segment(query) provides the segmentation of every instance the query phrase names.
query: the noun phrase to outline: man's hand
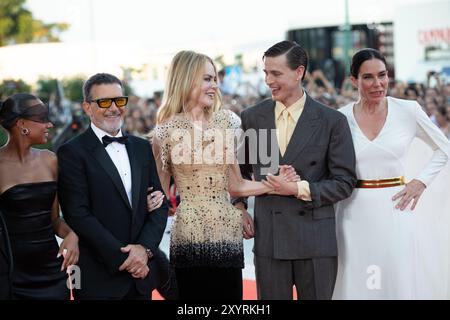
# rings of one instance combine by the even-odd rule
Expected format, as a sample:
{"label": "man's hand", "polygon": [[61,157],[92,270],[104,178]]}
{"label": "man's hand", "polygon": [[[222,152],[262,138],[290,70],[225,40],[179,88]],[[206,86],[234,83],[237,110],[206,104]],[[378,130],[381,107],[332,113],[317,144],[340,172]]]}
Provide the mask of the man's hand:
{"label": "man's hand", "polygon": [[242,211],[242,213],[243,235],[244,239],[250,239],[254,237],[254,226],[253,219],[245,208],[244,204],[242,203],[238,203],[234,206],[238,209]]}
{"label": "man's hand", "polygon": [[298,191],[297,182],[289,182],[285,180],[282,176],[275,176],[271,174],[267,175],[267,180],[262,181],[265,185],[274,189],[274,191],[268,193],[271,194],[286,196],[297,196]]}
{"label": "man's hand", "polygon": [[131,274],[133,278],[142,279],[143,279],[148,275],[149,271],[149,267],[147,266],[143,267],[145,268],[139,269],[134,273]]}
{"label": "man's hand", "polygon": [[129,255],[127,259],[124,262],[119,268],[120,271],[126,270],[135,278],[142,278],[142,279],[146,277],[149,271],[147,264],[148,260],[147,254],[145,248],[141,245],[130,244],[125,247],[122,247],[121,250],[124,253],[128,253]]}
{"label": "man's hand", "polygon": [[294,182],[301,181],[301,178],[297,173],[294,168],[290,165],[280,165],[279,168],[279,176],[283,177],[287,182]]}

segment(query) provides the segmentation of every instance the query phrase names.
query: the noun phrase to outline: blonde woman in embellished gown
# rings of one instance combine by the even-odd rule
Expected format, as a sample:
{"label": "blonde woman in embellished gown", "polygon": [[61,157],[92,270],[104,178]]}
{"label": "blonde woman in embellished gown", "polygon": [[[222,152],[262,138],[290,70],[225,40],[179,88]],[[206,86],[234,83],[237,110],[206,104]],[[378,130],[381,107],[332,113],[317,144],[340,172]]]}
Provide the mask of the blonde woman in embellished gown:
{"label": "blonde woman in embellished gown", "polygon": [[[210,300],[227,299],[242,300],[243,232],[252,233],[252,223],[250,218],[230,204],[229,193],[235,196],[248,196],[262,194],[273,191],[261,183],[242,179],[238,165],[235,160],[234,133],[240,126],[240,118],[229,110],[220,110],[220,94],[217,88],[217,72],[212,60],[205,55],[189,51],[181,51],[174,57],[169,72],[163,103],[158,113],[157,125],[152,134],[153,150],[158,167],[158,172],[164,191],[168,194],[170,175],[174,178],[181,200],[171,232],[170,261],[175,268],[180,299],[199,299]],[[281,169],[287,180],[296,174],[289,169]],[[247,229],[243,231],[243,221]]]}

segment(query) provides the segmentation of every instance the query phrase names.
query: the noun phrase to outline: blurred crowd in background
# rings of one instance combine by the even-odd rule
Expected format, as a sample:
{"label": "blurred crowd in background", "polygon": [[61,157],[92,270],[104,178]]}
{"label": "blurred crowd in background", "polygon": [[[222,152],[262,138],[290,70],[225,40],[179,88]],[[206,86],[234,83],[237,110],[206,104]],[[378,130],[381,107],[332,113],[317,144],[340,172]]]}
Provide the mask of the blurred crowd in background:
{"label": "blurred crowd in background", "polygon": [[[439,74],[433,72],[429,72],[426,83],[391,82],[388,94],[393,97],[417,101],[432,120],[443,132],[450,139],[450,83],[444,83]],[[337,88],[325,75],[321,70],[315,70],[305,75],[304,87],[310,96],[332,108],[337,109],[357,100],[358,95],[349,78],[344,79],[341,87]],[[239,115],[242,110],[255,104],[260,100],[270,97],[270,93],[265,87],[263,82],[252,85],[248,82],[234,87],[230,86],[223,76],[223,72],[219,72],[219,76],[223,107],[231,110]],[[147,99],[141,99],[135,96],[130,97],[128,115],[125,121],[125,130],[136,135],[144,135],[150,131],[155,124],[157,110],[161,104],[163,92],[156,92],[153,98]]]}
{"label": "blurred crowd in background", "polygon": [[[50,104],[51,119],[55,126],[51,142],[44,147],[56,150],[62,143],[83,130],[90,123],[81,108],[83,79],[78,78],[63,82],[55,80],[42,80],[38,82],[36,90],[20,81],[4,82],[0,87],[0,100],[16,92],[33,92],[45,102]],[[391,80],[388,95],[398,98],[413,100],[417,101],[432,120],[450,140],[450,83],[438,73],[431,71],[427,75],[427,81],[423,83],[410,83]],[[261,100],[270,97],[270,92],[265,84],[263,78],[255,71],[245,74],[233,68],[219,70],[218,79],[224,108],[229,109],[239,115],[242,110],[255,104]],[[339,87],[319,68],[306,73],[303,85],[307,93],[315,99],[332,108],[337,109],[357,100],[358,95],[349,78],[344,78]],[[163,91],[157,91],[149,98],[140,97],[134,94],[131,84],[124,80],[126,94],[129,95],[128,112],[124,122],[124,131],[144,138],[155,126],[157,110],[161,105],[163,97]],[[5,133],[0,133],[0,146],[6,141]]]}

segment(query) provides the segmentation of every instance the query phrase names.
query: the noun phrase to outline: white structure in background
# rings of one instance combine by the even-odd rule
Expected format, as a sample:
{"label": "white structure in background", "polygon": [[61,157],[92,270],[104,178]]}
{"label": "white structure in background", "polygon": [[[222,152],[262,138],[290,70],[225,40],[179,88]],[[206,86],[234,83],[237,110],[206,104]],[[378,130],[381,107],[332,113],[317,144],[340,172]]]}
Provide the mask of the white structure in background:
{"label": "white structure in background", "polygon": [[[132,70],[133,84],[137,94],[144,97],[151,97],[154,91],[162,90],[170,61],[176,52],[183,49],[191,49],[206,53],[214,58],[223,55],[225,64],[234,64],[236,55],[242,55],[242,63],[246,70],[254,70],[244,81],[256,82],[263,77],[261,70],[261,56],[268,47],[286,36],[267,35],[262,26],[265,18],[261,16],[252,28],[262,29],[260,37],[252,36],[250,40],[244,36],[250,24],[250,20],[229,21],[230,23],[242,25],[242,37],[237,37],[233,40],[222,41],[211,37],[204,39],[202,32],[192,33],[198,37],[186,44],[182,38],[168,38],[170,45],[155,42],[151,45],[137,42],[98,43],[95,39],[103,39],[103,36],[93,36],[103,30],[103,25],[97,26],[98,30],[91,26],[91,33],[85,34],[86,28],[79,31],[87,39],[92,38],[88,44],[79,42],[13,45],[0,48],[0,82],[4,79],[21,79],[32,84],[40,77],[51,77],[61,79],[78,75],[86,77],[97,72],[109,72],[122,77],[125,70]],[[449,56],[450,48],[449,32],[450,28],[450,0],[348,0],[350,24],[366,23],[374,26],[383,22],[394,22],[394,54],[397,79],[423,81],[426,71],[432,69],[440,71],[446,66],[450,66]],[[280,29],[308,28],[344,24],[344,1],[334,1],[316,0],[308,14],[299,14],[297,9],[286,13],[286,17],[270,28]],[[429,56],[441,54],[441,60],[425,61],[425,52],[432,44],[441,47],[440,51],[429,51]],[[229,34],[217,26],[217,33]],[[81,26],[74,20],[74,30]],[[292,2],[302,8],[303,2]],[[146,37],[137,31],[134,36]],[[227,27],[228,23],[223,23],[222,29]],[[86,15],[80,11],[80,18]],[[81,24],[83,28],[87,25]]]}
{"label": "white structure in background", "polygon": [[34,82],[40,77],[47,77],[62,78],[82,74],[87,70],[93,69],[94,65],[94,59],[91,48],[82,46],[59,43],[38,43],[34,44],[24,44],[7,46],[0,48],[0,80],[7,79],[21,79],[27,82]]}
{"label": "white structure in background", "polygon": [[[366,0],[362,1],[348,0],[349,8],[349,25],[366,25],[370,29],[377,29],[383,35],[379,37],[378,42],[381,51],[385,50],[389,63],[393,64],[395,69],[396,80],[421,82],[425,81],[427,72],[431,70],[444,73],[450,82],[450,0],[393,0],[386,4],[384,0]],[[341,32],[340,27],[344,25],[344,0],[334,13],[328,8],[323,8],[321,19],[314,20],[315,14],[304,15],[289,21],[289,29],[292,33],[297,30],[318,29],[325,29],[329,27],[334,27]],[[333,55],[338,51],[342,52],[342,43],[332,43]],[[390,29],[388,34],[385,29],[388,24]],[[315,46],[316,41],[311,40]],[[327,46],[321,45],[320,49]]]}
{"label": "white structure in background", "polygon": [[44,77],[62,79],[76,76],[87,77],[97,72],[107,72],[122,77],[126,74],[125,69],[139,70],[140,74],[137,80],[145,79],[148,93],[144,96],[149,96],[155,91],[160,90],[163,85],[161,81],[172,56],[170,52],[165,53],[127,46],[114,48],[115,44],[104,44],[78,43],[74,44],[62,43],[38,43],[34,44],[25,44],[8,46],[0,48],[0,81],[6,79],[21,79],[29,83],[35,83],[39,78]]}
{"label": "white structure in background", "polygon": [[450,80],[450,0],[431,3],[400,6],[395,10],[394,27],[394,44],[396,75],[399,79],[421,82],[425,80],[426,73],[431,70],[438,72],[443,72],[449,82]]}
{"label": "white structure in background", "polygon": [[[76,76],[87,77],[98,72],[107,72],[118,76],[127,78],[131,71],[134,80],[132,85],[138,95],[144,97],[151,97],[155,91],[163,90],[166,75],[171,60],[179,48],[165,48],[155,49],[136,46],[129,44],[122,46],[114,44],[70,43],[35,43],[31,44],[12,45],[0,48],[0,81],[7,79],[21,79],[28,83],[35,83],[39,78],[44,77],[62,79]],[[242,61],[245,66],[254,66],[261,62],[262,53],[266,47],[270,45],[270,41],[266,43],[256,43],[252,49],[247,46],[237,47],[223,44],[219,46],[209,43],[193,44],[190,49],[200,51],[207,54],[213,58],[223,55],[223,61],[228,64],[234,64],[235,53],[245,52]]]}

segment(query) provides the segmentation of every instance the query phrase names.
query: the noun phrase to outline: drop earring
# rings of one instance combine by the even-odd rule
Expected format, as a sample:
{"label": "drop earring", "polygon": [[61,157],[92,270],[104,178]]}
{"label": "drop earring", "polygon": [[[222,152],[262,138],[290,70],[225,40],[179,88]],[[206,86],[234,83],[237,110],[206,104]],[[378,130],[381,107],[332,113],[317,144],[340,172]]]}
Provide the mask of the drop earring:
{"label": "drop earring", "polygon": [[26,136],[30,134],[30,130],[27,128],[21,128],[21,134]]}

